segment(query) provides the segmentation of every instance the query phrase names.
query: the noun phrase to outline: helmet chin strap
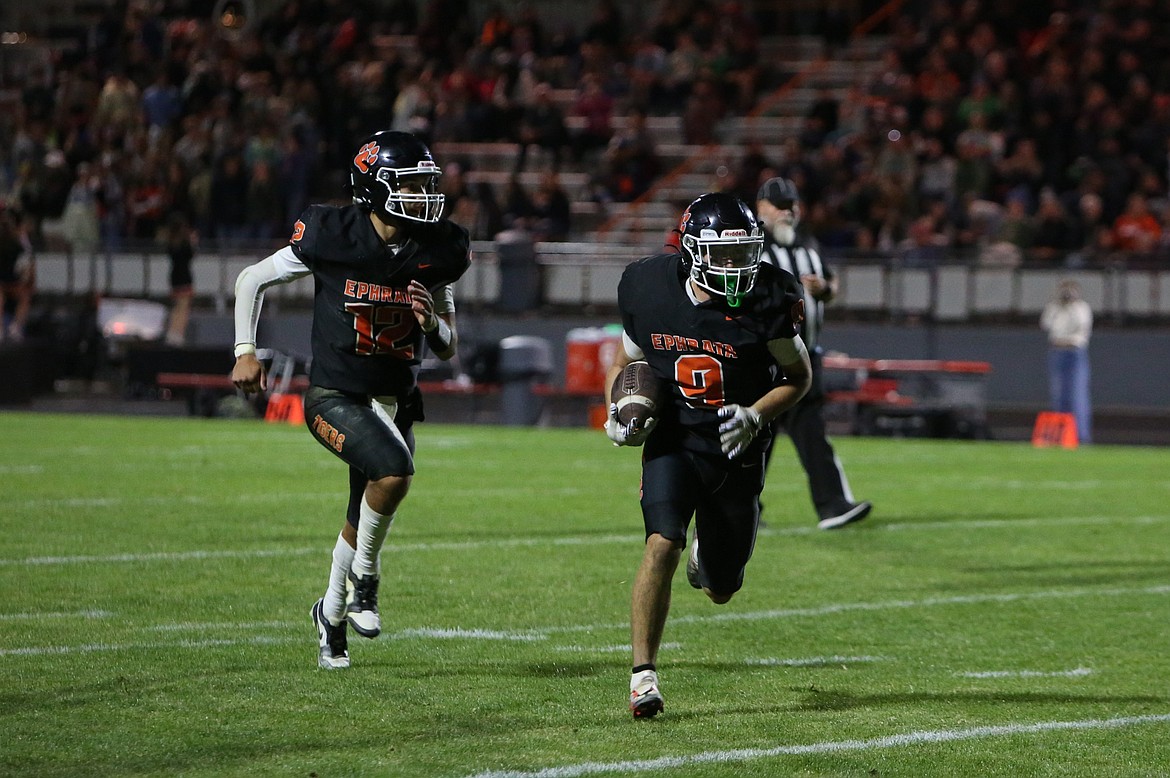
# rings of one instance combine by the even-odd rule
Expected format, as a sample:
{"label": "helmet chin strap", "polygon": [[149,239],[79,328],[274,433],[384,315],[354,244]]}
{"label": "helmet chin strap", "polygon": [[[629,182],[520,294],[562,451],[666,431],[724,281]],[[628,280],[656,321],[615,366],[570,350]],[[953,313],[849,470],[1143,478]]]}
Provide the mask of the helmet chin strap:
{"label": "helmet chin strap", "polygon": [[733,308],[737,308],[742,305],[743,295],[735,295],[727,295],[727,300],[729,307]]}

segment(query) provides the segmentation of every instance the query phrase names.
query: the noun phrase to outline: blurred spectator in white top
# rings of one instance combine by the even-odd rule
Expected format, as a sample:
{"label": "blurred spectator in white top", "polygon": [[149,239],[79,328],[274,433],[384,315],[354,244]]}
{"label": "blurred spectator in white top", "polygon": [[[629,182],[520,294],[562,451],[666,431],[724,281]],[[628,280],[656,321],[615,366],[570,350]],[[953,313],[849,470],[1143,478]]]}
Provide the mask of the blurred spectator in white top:
{"label": "blurred spectator in white top", "polygon": [[77,178],[70,190],[67,203],[62,218],[62,230],[71,252],[77,256],[89,256],[96,252],[100,244],[100,228],[98,210],[98,191],[100,187],[100,175],[92,164],[83,162],[78,167]]}
{"label": "blurred spectator in white top", "polygon": [[1048,368],[1051,411],[1072,414],[1075,419],[1079,443],[1090,443],[1092,438],[1091,427],[1090,371],[1088,347],[1093,321],[1092,309],[1082,298],[1079,284],[1069,278],[1059,282],[1053,297],[1043,309],[1040,325],[1047,334],[1049,346]]}

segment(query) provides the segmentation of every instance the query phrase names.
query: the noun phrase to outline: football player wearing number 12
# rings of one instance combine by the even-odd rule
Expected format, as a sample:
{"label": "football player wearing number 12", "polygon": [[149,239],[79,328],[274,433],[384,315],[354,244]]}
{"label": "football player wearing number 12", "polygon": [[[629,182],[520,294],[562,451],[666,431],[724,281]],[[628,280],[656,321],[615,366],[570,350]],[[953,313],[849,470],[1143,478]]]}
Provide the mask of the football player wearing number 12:
{"label": "football player wearing number 12", "polygon": [[441,360],[451,359],[458,347],[452,285],[470,266],[469,235],[465,229],[441,218],[445,197],[436,190],[440,170],[426,145],[406,132],[378,132],[362,142],[350,165],[353,205],[339,207],[312,204],[297,220],[289,245],[241,271],[236,283],[234,384],[247,393],[266,389],[266,374],[256,355],[256,333],[265,289],[312,274],[315,286],[312,321],[310,387],[304,397],[304,418],[316,440],[349,465],[349,498],[345,521],[334,546],[327,589],[311,610],[319,641],[318,665],[325,669],[348,668],[347,624],[364,637],[375,638],[381,630],[378,602],[380,551],[414,473],[412,424],[423,419],[417,376],[424,344]]}
{"label": "football player wearing number 12", "polygon": [[707,193],[694,200],[683,214],[679,229],[681,252],[647,257],[628,265],[618,285],[618,300],[623,326],[623,338],[607,373],[606,396],[627,363],[645,358],[670,397],[661,402],[657,423],[632,430],[611,417],[606,432],[617,445],[643,445],[641,506],[646,538],[643,557],[632,587],[631,630],[633,661],[629,706],[635,718],[653,717],[664,708],[655,667],[670,604],[671,585],[693,516],[696,530],[687,566],[687,580],[717,604],[727,603],[741,587],[757,532],[759,496],[764,486],[764,455],[771,432],[770,421],[796,404],[811,385],[811,365],[798,331],[804,314],[801,284],[789,273],[759,261],[764,238],[754,216],[743,201],[727,193]]}

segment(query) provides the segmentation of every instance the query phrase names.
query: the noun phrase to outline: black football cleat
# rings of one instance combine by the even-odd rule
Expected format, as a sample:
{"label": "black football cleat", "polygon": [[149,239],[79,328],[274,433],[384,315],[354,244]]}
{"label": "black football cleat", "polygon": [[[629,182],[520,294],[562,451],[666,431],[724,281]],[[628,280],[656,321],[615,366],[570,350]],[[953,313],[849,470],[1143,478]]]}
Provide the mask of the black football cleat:
{"label": "black football cleat", "polygon": [[872,504],[866,500],[852,505],[845,511],[837,515],[823,518],[818,523],[818,527],[825,530],[836,529],[861,521],[869,514],[872,508]]}
{"label": "black football cleat", "polygon": [[328,670],[349,668],[350,662],[347,647],[346,625],[344,621],[340,624],[335,626],[330,623],[323,613],[323,599],[319,599],[312,608],[311,614],[319,636],[319,655],[318,664],[320,668]]}

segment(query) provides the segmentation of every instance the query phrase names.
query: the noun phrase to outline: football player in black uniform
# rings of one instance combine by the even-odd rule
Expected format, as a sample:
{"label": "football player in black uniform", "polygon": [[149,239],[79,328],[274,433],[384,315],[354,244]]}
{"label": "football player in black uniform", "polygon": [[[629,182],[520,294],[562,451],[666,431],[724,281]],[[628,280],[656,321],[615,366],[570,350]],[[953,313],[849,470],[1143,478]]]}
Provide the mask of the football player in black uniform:
{"label": "football player in black uniform", "polygon": [[349,465],[349,500],[346,520],[335,545],[327,590],[311,609],[319,638],[319,666],[326,669],[348,668],[347,624],[363,637],[376,637],[381,630],[377,603],[381,547],[414,473],[412,423],[423,418],[416,380],[424,344],[440,359],[451,359],[457,346],[452,285],[468,269],[470,259],[468,231],[441,219],[445,197],[436,190],[440,170],[426,145],[406,132],[378,132],[363,141],[350,165],[353,205],[342,207],[311,205],[296,222],[289,245],[242,271],[235,285],[236,363],[231,376],[236,386],[250,393],[267,388],[265,372],[255,353],[256,330],[265,288],[312,274],[315,282],[310,386],[304,398],[305,420],[318,442]]}
{"label": "football player in black uniform", "polygon": [[[773,422],[774,436],[787,431],[807,476],[813,503],[818,515],[818,528],[837,529],[864,519],[873,507],[869,501],[855,501],[843,467],[828,437],[824,415],[823,356],[818,342],[823,323],[824,306],[832,300],[837,290],[837,277],[830,265],[824,262],[815,246],[799,238],[797,231],[801,213],[800,195],[795,184],[789,179],[778,177],[766,180],[757,193],[757,213],[765,231],[764,261],[796,275],[803,284],[806,314],[801,333],[809,352],[813,371],[813,382],[809,391],[800,402]],[[770,462],[773,447],[769,447],[767,458]]]}
{"label": "football player in black uniform", "polygon": [[727,193],[708,193],[690,203],[680,222],[680,253],[661,254],[636,261],[625,270],[617,289],[624,336],[607,373],[607,390],[629,362],[644,358],[671,396],[662,404],[655,422],[638,429],[618,422],[612,405],[606,432],[616,445],[644,445],[641,504],[647,542],[632,590],[631,633],[633,664],[629,707],[636,718],[655,716],[663,707],[655,666],[670,604],[671,583],[694,516],[695,536],[687,566],[688,580],[717,604],[726,603],[740,589],[757,531],[759,496],[764,485],[764,453],[771,435],[770,422],[797,402],[807,390],[812,376],[807,352],[798,333],[804,307],[800,284],[791,274],[759,262],[763,238],[754,216],[743,201]]}

